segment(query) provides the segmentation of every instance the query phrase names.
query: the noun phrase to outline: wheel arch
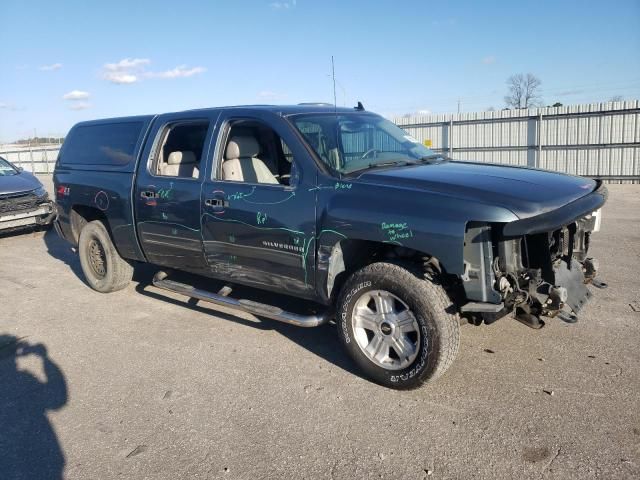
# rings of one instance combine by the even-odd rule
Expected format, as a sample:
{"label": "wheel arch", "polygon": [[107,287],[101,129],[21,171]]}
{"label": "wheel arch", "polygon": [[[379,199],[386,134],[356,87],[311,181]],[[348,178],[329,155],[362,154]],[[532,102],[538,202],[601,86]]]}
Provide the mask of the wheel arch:
{"label": "wheel arch", "polygon": [[89,222],[97,220],[101,221],[105,226],[111,238],[113,238],[108,219],[104,212],[97,208],[80,204],[76,204],[71,207],[70,214],[71,233],[72,233],[74,243],[77,247],[78,244],[80,233],[83,227]]}
{"label": "wheel arch", "polygon": [[429,253],[402,246],[384,242],[361,239],[348,238],[336,241],[333,245],[324,247],[325,255],[320,255],[318,265],[321,282],[320,286],[327,301],[335,297],[350,274],[357,270],[377,261],[393,259],[412,262],[419,266],[424,272],[444,276],[448,275],[445,268],[437,258]]}

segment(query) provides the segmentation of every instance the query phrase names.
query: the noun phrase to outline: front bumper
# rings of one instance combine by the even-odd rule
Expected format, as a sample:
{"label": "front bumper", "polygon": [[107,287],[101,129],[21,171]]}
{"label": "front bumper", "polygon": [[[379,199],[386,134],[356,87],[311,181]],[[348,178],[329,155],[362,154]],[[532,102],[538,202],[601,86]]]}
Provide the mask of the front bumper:
{"label": "front bumper", "polygon": [[38,205],[37,208],[24,211],[12,211],[0,214],[0,231],[6,231],[31,226],[42,226],[50,224],[56,218],[56,209],[52,201],[47,201]]}

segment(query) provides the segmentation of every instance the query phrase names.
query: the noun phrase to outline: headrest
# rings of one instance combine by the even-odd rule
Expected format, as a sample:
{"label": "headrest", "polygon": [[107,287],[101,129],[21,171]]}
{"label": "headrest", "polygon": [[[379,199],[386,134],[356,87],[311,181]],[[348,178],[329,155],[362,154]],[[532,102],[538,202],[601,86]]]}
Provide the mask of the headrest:
{"label": "headrest", "polygon": [[196,160],[195,154],[191,151],[175,151],[170,153],[166,162],[170,165],[195,164]]}
{"label": "headrest", "polygon": [[258,143],[254,137],[246,136],[234,136],[229,140],[225,154],[225,160],[256,156],[261,151]]}

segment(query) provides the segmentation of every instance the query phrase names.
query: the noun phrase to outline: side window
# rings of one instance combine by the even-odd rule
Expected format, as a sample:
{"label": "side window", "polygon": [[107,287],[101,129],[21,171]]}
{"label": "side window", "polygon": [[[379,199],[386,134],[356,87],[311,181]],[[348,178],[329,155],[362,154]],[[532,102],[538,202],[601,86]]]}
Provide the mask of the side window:
{"label": "side window", "polygon": [[223,180],[251,183],[290,185],[292,171],[294,160],[291,150],[275,131],[267,125],[261,122],[250,120],[238,120],[231,123],[228,127],[218,177]]}
{"label": "side window", "polygon": [[195,121],[170,124],[163,129],[156,150],[155,157],[150,167],[151,173],[158,176],[163,176],[189,178],[199,178],[201,169],[201,161],[203,157],[206,137],[209,126],[209,121]]}
{"label": "side window", "polygon": [[85,125],[74,128],[66,140],[59,160],[62,165],[77,164],[112,166],[125,166],[134,161],[135,148],[140,136],[143,126],[143,122],[123,122],[119,123],[103,123],[92,125]]}

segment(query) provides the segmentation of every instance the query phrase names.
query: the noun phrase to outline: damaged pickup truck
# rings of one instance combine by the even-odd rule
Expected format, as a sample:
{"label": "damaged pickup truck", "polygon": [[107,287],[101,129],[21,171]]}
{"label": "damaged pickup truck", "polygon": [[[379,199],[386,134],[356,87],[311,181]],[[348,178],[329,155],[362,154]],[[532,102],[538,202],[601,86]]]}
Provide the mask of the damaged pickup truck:
{"label": "damaged pickup truck", "polygon": [[[439,377],[451,364],[458,351],[462,319],[481,325],[509,316],[537,329],[551,318],[573,323],[591,295],[587,285],[607,286],[596,279],[598,264],[588,253],[593,234],[599,230],[607,191],[600,181],[526,168],[452,161],[430,150],[388,120],[363,110],[309,104],[296,106],[256,106],[217,108],[79,123],[71,130],[61,150],[54,175],[58,217],[56,225],[59,234],[77,247],[87,283],[98,292],[112,292],[128,286],[136,263],[147,262],[160,267],[152,282],[157,288],[307,328],[335,321],[340,342],[368,377],[391,388],[410,389]],[[305,299],[308,311],[293,311],[288,302],[261,302],[233,295],[239,284]],[[175,279],[180,270],[223,281],[222,288],[201,288]]]}

